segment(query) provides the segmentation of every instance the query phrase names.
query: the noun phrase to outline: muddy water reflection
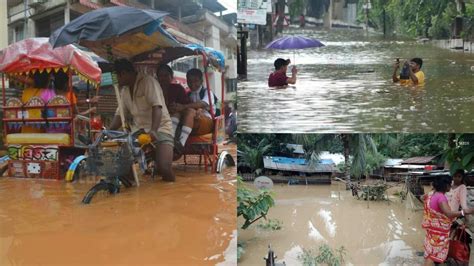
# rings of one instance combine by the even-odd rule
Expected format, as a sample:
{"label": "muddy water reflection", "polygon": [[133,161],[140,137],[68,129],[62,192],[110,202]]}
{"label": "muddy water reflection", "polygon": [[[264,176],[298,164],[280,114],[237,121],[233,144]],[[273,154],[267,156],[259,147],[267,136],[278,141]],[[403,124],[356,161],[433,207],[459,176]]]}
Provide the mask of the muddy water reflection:
{"label": "muddy water reflection", "polygon": [[[291,133],[300,132],[398,132],[402,131],[417,132],[471,132],[474,128],[472,106],[474,102],[474,71],[470,70],[474,63],[474,55],[455,52],[434,47],[428,44],[420,44],[413,41],[399,40],[385,40],[379,36],[364,37],[364,32],[335,29],[331,32],[310,30],[305,30],[303,34],[319,39],[327,46],[322,48],[296,51],[296,63],[299,69],[297,87],[270,91],[267,86],[268,75],[274,69],[273,62],[277,57],[293,58],[293,51],[251,51],[248,56],[248,81],[239,83],[238,93],[239,103],[239,132],[267,132]],[[424,88],[401,87],[392,83],[391,78],[395,57],[411,58],[416,56],[424,59],[423,69],[427,78]]]}
{"label": "muddy water reflection", "polygon": [[172,184],[155,181],[144,182],[139,189],[135,188],[127,189],[116,196],[104,197],[87,206],[81,204],[82,197],[92,185],[40,180],[28,180],[5,178],[0,178],[0,265],[29,265],[33,264],[56,265],[124,264],[131,265],[148,264],[213,265],[220,263],[224,265],[233,264],[236,258],[235,241],[236,229],[235,169],[231,168],[226,170],[225,175],[219,177],[195,170],[177,171],[177,182]]}
{"label": "muddy water reflection", "polygon": [[[391,197],[390,205],[386,202],[370,202],[367,209],[367,201],[360,201],[352,197],[342,184],[335,184],[328,186],[295,186],[277,185],[274,189],[276,196],[276,206],[269,211],[269,218],[283,220],[283,229],[279,231],[268,232],[253,226],[246,230],[239,230],[239,242],[243,241],[246,245],[244,254],[241,261],[241,265],[263,265],[262,257],[266,256],[268,251],[267,247],[270,243],[278,258],[285,261],[287,265],[299,265],[298,256],[304,249],[317,249],[320,244],[325,243],[334,248],[343,246],[348,250],[348,254],[346,262],[358,265],[376,265],[381,263],[414,265],[424,261],[415,252],[423,250],[424,232],[421,228],[422,213],[407,210],[398,198]],[[239,219],[238,224],[243,223]]]}

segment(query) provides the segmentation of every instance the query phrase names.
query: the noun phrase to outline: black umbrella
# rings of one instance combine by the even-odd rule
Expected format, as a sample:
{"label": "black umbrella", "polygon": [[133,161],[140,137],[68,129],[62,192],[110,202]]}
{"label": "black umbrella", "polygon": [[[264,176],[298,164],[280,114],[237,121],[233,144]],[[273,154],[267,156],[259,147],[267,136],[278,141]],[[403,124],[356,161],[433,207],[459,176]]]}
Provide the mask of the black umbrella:
{"label": "black umbrella", "polygon": [[73,43],[77,43],[90,49],[99,55],[105,57],[111,54],[117,56],[129,58],[142,53],[158,48],[180,46],[180,43],[160,26],[162,18],[166,16],[166,12],[154,10],[139,9],[130,7],[117,6],[99,9],[86,13],[55,31],[50,37],[50,43],[55,47],[62,46]]}

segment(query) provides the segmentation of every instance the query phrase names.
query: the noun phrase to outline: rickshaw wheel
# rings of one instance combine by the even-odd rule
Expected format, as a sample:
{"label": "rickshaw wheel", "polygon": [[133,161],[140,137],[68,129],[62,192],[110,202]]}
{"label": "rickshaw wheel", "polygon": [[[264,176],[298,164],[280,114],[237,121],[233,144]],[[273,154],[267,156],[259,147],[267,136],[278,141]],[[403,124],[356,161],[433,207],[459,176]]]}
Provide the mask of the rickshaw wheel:
{"label": "rickshaw wheel", "polygon": [[87,192],[82,201],[82,203],[86,204],[90,203],[95,194],[101,191],[106,191],[112,194],[118,193],[120,189],[117,185],[116,185],[112,183],[104,181],[106,180],[101,180],[99,183],[94,186]]}
{"label": "rickshaw wheel", "polygon": [[235,162],[231,154],[226,151],[222,151],[218,156],[218,158],[216,166],[216,171],[217,173],[221,173],[223,169],[224,169],[227,167],[235,166]]}
{"label": "rickshaw wheel", "polygon": [[129,179],[128,179],[125,177],[119,177],[119,179],[124,186],[127,187],[127,188],[132,186],[132,184]]}
{"label": "rickshaw wheel", "polygon": [[73,179],[72,181],[75,182],[82,180],[88,175],[87,171],[87,167],[86,162],[87,159],[83,159],[77,166],[77,167],[74,172]]}

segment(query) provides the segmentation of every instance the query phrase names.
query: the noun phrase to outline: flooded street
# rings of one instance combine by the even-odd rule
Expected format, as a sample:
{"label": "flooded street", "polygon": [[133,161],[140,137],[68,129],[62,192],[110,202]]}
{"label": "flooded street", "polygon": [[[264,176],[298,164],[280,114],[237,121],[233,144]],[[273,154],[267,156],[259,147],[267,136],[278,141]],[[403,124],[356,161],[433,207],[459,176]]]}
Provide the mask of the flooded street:
{"label": "flooded street", "polygon": [[[376,202],[370,201],[368,206],[367,201],[359,200],[352,196],[350,191],[345,191],[345,185],[341,183],[333,183],[332,185],[306,186],[300,186],[276,185],[273,189],[276,201],[276,205],[269,210],[268,218],[283,221],[283,229],[275,231],[266,231],[253,225],[246,230],[239,229],[239,242],[243,242],[245,251],[238,265],[264,265],[262,258],[266,257],[270,243],[279,261],[285,261],[286,265],[302,265],[297,256],[305,249],[317,249],[324,242],[334,249],[344,246],[347,251],[345,262],[349,264],[359,265],[398,264],[415,265],[423,263],[423,257],[415,254],[423,249],[424,232],[421,227],[422,212],[405,209],[405,204],[401,204],[399,198],[391,195],[398,189],[393,188],[389,190],[390,201]],[[238,225],[242,225],[243,221],[239,219]]]}
{"label": "flooded street", "polygon": [[83,265],[106,264],[110,265],[123,264],[129,265],[150,264],[210,265],[234,265],[236,258],[236,218],[235,168],[228,168],[223,175],[208,174],[194,167],[177,167],[177,183],[166,183],[156,180],[142,182],[139,188],[124,189],[118,195],[94,198],[90,205],[82,205],[81,200],[91,184],[29,179],[0,178],[0,265],[63,265],[70,264]]}
{"label": "flooded street", "polygon": [[[471,69],[474,64],[474,54],[455,52],[416,42],[412,40],[385,40],[379,34],[366,37],[365,31],[337,29],[331,31],[303,30],[295,33],[315,38],[324,43],[326,47],[295,51],[298,76],[296,86],[283,89],[269,89],[267,85],[268,75],[274,70],[273,63],[276,58],[280,57],[293,59],[294,51],[288,50],[268,50],[250,51],[248,55],[248,81],[239,82],[238,95],[239,109],[239,131],[247,133],[277,132],[282,133],[315,132],[469,132],[474,130],[474,113],[472,109],[474,101],[474,92],[473,87],[474,73]],[[391,79],[395,58],[408,59],[420,56],[424,62],[421,70],[425,73],[426,83],[424,87],[404,87],[393,83]]]}

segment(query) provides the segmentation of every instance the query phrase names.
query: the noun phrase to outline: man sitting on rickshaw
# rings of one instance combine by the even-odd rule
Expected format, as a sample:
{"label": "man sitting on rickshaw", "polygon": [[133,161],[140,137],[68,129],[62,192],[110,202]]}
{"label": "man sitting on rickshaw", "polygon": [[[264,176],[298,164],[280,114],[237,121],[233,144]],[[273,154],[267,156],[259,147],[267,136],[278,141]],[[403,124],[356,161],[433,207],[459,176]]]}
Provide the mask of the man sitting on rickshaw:
{"label": "man sitting on rickshaw", "polygon": [[[131,126],[133,131],[140,129],[144,129],[150,134],[155,146],[155,163],[158,173],[162,176],[164,181],[175,181],[175,176],[172,170],[173,149],[174,141],[172,134],[172,124],[165,102],[162,90],[157,80],[151,76],[137,72],[131,62],[125,59],[120,59],[115,62],[115,72],[116,70],[119,85],[129,87],[122,90],[121,95],[121,99],[124,113],[126,118],[131,118],[132,121]],[[116,112],[111,124],[110,129],[117,129],[122,125],[119,108]]]}
{"label": "man sitting on rickshaw", "polygon": [[185,88],[180,85],[176,83],[172,83],[173,79],[173,71],[170,66],[164,64],[160,64],[157,69],[157,78],[163,91],[163,93],[168,110],[171,117],[173,129],[172,132],[174,137],[180,122],[179,115],[175,115],[179,112],[176,109],[176,105],[178,104],[182,105],[191,103],[187,94]]}
{"label": "man sitting on rickshaw", "polygon": [[216,111],[216,106],[217,98],[211,91],[211,99],[209,99],[208,91],[203,85],[203,74],[201,70],[195,68],[189,70],[186,75],[188,87],[189,87],[191,91],[188,95],[190,102],[189,104],[182,104],[176,103],[174,110],[178,111],[175,115],[182,123],[182,127],[180,139],[180,144],[184,147],[189,136],[190,135],[202,135],[210,133],[213,131],[213,120],[210,111],[211,104],[215,115]]}

